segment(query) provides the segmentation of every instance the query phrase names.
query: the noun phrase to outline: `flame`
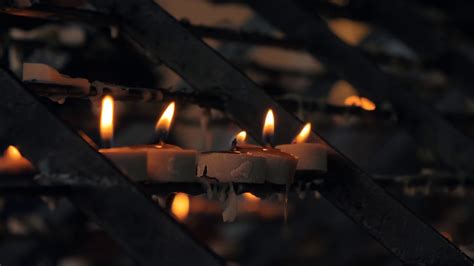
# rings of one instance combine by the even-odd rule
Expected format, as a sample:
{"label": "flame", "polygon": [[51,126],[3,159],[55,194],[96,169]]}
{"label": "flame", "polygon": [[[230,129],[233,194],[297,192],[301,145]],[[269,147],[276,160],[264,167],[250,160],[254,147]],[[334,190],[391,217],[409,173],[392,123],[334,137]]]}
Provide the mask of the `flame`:
{"label": "flame", "polygon": [[235,138],[237,142],[237,143],[241,144],[245,143],[247,135],[246,131],[242,131],[238,133]]}
{"label": "flame", "polygon": [[375,110],[376,109],[376,105],[373,102],[366,98],[362,97],[361,100],[361,106],[364,110],[371,111]]}
{"label": "flame", "polygon": [[102,103],[101,111],[100,124],[100,133],[102,140],[107,141],[112,139],[113,137],[113,131],[114,131],[113,127],[114,105],[114,101],[112,97],[113,96],[107,95],[103,98]]}
{"label": "flame", "polygon": [[169,130],[173,119],[175,107],[175,102],[171,102],[162,114],[155,127],[155,130],[158,132],[168,132]]}
{"label": "flame", "polygon": [[261,201],[260,200],[260,198],[256,196],[249,192],[246,192],[241,195],[246,199],[244,200],[247,200],[253,202]]}
{"label": "flame", "polygon": [[307,123],[296,137],[294,140],[294,143],[305,143],[309,136],[311,132],[311,123]]}
{"label": "flame", "polygon": [[266,141],[270,144],[269,141],[273,136],[274,134],[274,123],[275,125],[273,111],[270,109],[269,109],[266,116],[263,131],[263,136]]}
{"label": "flame", "polygon": [[172,203],[171,210],[171,211],[176,218],[181,221],[184,221],[187,217],[189,213],[190,205],[190,201],[188,195],[184,193],[177,193],[174,198]]}
{"label": "flame", "polygon": [[22,158],[22,156],[19,150],[15,147],[10,145],[4,152],[4,156],[7,158],[15,160],[18,160]]}
{"label": "flame", "polygon": [[370,100],[364,97],[360,97],[356,95],[355,95],[347,97],[344,101],[344,104],[348,106],[356,106],[368,111],[372,111],[376,109],[376,105]]}

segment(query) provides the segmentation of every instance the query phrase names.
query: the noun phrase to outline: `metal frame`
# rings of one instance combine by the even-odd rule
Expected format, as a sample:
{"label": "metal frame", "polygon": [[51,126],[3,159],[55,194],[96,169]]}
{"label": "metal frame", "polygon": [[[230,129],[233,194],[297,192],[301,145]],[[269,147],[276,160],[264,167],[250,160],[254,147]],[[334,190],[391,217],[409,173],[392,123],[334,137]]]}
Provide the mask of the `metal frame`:
{"label": "metal frame", "polygon": [[[198,245],[183,232],[175,222],[147,199],[112,166],[102,157],[52,115],[9,73],[1,70],[0,79],[3,85],[0,91],[0,120],[11,127],[2,136],[20,147],[25,156],[35,164],[41,173],[58,183],[73,185],[69,198],[108,232],[142,265],[163,264],[183,264],[192,261],[207,265],[223,263],[214,254]],[[96,6],[118,17],[126,34],[148,57],[156,62],[163,62],[179,74],[198,92],[229,97],[226,109],[239,125],[248,130],[251,135],[260,136],[261,122],[254,117],[263,117],[268,108],[272,108],[277,115],[277,123],[286,126],[277,127],[275,143],[288,143],[304,124],[287,112],[254,83],[198,38],[193,35],[163,9],[150,0],[91,0]],[[329,171],[320,188],[321,194],[362,227],[403,262],[407,264],[422,265],[473,265],[472,261],[447,240],[382,189],[365,173],[328,144],[329,154]],[[275,4],[264,1],[253,1],[252,5],[271,18],[280,18],[293,29],[299,28],[301,20],[315,26],[316,31],[308,31],[319,38],[322,31],[326,45],[337,43],[336,47],[327,54],[329,63],[335,60],[337,70],[341,59],[332,57],[337,52],[344,52],[355,64],[362,62],[367,69],[372,70],[363,57],[357,56],[327,33],[310,16],[290,17],[297,13],[292,5],[287,6],[281,1],[275,1],[280,4],[270,10],[265,9]],[[378,83],[385,81],[383,73],[368,71]],[[318,54],[324,50],[312,49],[316,40],[307,42],[311,51]],[[368,89],[379,96],[394,95],[393,91],[381,93]],[[86,190],[75,190],[74,186],[86,185]],[[363,85],[363,78],[356,78],[356,85]],[[434,123],[441,123],[443,128],[446,124],[435,117]],[[324,142],[318,135],[313,134],[312,138]],[[281,10],[282,14],[275,11],[279,7],[290,7]],[[355,74],[351,72],[347,75],[355,79]],[[458,136],[449,130],[448,135]],[[401,108],[402,114],[408,110]],[[34,131],[36,138],[31,138]]]}
{"label": "metal frame", "polygon": [[[123,1],[103,0],[93,0],[92,3],[103,10],[111,12],[121,20],[126,34],[146,51],[148,56],[156,61],[163,62],[184,78],[192,87],[201,92],[211,92],[229,95],[230,99],[225,108],[238,124],[250,132],[254,137],[260,135],[262,129],[261,124],[255,117],[263,117],[268,108],[272,108],[277,116],[277,124],[284,125],[276,129],[275,143],[288,143],[302,126],[301,122],[283,109],[244,75],[204,43],[189,32],[170,15],[154,2],[147,0],[127,0]],[[319,192],[365,229],[404,263],[422,263],[426,265],[471,265],[472,261],[432,228],[424,223],[404,206],[391,197],[388,193],[375,184],[369,176],[334,149],[328,146],[330,153],[329,164],[329,175]],[[274,2],[256,1],[267,7],[274,6]],[[279,17],[288,17],[288,13],[281,14],[274,12]],[[301,18],[293,17],[290,21],[297,21]],[[312,138],[319,138],[315,133]]]}
{"label": "metal frame", "polygon": [[224,262],[205,247],[198,244],[183,227],[177,223],[141,192],[106,159],[59,120],[8,71],[0,69],[0,81],[3,85],[0,91],[0,123],[8,128],[1,137],[20,148],[23,155],[34,164],[42,176],[42,181],[71,186],[67,197],[91,219],[98,224],[108,233],[141,265],[184,265],[193,262],[198,262],[204,265],[220,265]]}

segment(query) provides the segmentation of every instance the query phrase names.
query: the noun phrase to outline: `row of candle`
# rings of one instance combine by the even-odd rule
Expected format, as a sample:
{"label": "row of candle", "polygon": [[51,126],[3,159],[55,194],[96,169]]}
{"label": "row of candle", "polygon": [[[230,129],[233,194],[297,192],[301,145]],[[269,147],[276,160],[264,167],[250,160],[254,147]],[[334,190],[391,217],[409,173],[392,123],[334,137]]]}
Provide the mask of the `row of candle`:
{"label": "row of candle", "polygon": [[[111,160],[124,172],[135,180],[154,180],[162,182],[196,182],[196,169],[198,176],[205,176],[215,178],[222,182],[260,183],[267,182],[279,184],[287,184],[292,182],[296,169],[326,171],[326,149],[322,144],[312,143],[305,143],[311,131],[311,125],[307,123],[292,144],[279,145],[274,148],[269,145],[265,147],[245,143],[246,135],[245,130],[236,135],[231,150],[199,153],[195,150],[183,149],[177,146],[163,143],[173,121],[175,106],[174,102],[169,104],[159,119],[155,127],[159,140],[159,144],[99,149],[99,151]],[[105,96],[102,102],[101,119],[101,135],[103,139],[110,140],[113,135],[113,100],[111,96]],[[263,133],[264,139],[270,139],[273,134],[275,125],[273,111],[269,110],[266,117]]]}

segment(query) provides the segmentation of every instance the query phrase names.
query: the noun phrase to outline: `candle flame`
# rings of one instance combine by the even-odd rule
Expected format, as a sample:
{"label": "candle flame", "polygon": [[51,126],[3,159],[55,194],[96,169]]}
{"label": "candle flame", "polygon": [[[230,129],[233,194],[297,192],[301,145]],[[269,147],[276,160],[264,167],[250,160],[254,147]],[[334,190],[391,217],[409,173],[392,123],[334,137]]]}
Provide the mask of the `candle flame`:
{"label": "candle flame", "polygon": [[114,105],[114,100],[111,95],[106,95],[102,100],[101,114],[100,121],[100,134],[103,141],[109,141],[113,138],[113,134],[114,128],[113,129]]}
{"label": "candle flame", "polygon": [[22,156],[19,150],[15,147],[10,145],[10,146],[6,147],[8,148],[4,151],[4,157],[15,160],[18,160],[22,158]]}
{"label": "candle flame", "polygon": [[310,136],[311,130],[311,123],[307,123],[296,137],[294,140],[294,143],[305,143],[309,136]]}
{"label": "candle flame", "polygon": [[177,193],[174,198],[172,203],[171,210],[171,211],[176,218],[180,221],[184,221],[187,217],[189,213],[190,206],[190,202],[189,197],[187,194],[183,193]]}
{"label": "candle flame", "polygon": [[247,135],[246,131],[242,131],[238,133],[235,138],[237,142],[237,143],[241,144],[245,143],[247,136]]}
{"label": "candle flame", "polygon": [[344,100],[344,104],[348,106],[356,106],[368,111],[372,111],[376,109],[376,105],[370,100],[364,97],[360,97],[356,95],[353,95],[348,97]]}
{"label": "candle flame", "polygon": [[263,131],[263,137],[267,144],[271,144],[271,139],[273,138],[274,132],[274,128],[275,124],[273,111],[270,109],[269,109],[266,115]]}
{"label": "candle flame", "polygon": [[171,102],[162,114],[157,123],[154,129],[158,132],[164,133],[164,134],[168,133],[169,130],[174,116],[175,106],[175,102]]}
{"label": "candle flame", "polygon": [[241,195],[245,198],[245,200],[249,201],[254,202],[260,201],[260,198],[256,196],[249,192],[246,192]]}

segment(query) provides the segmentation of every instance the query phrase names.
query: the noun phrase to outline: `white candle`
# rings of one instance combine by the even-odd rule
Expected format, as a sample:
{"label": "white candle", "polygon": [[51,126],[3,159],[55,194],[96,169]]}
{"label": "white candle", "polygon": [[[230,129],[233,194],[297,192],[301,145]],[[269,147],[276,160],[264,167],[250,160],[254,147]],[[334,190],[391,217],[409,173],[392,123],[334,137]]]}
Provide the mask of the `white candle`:
{"label": "white candle", "polygon": [[110,160],[124,173],[134,181],[142,181],[148,179],[147,164],[147,150],[151,148],[144,146],[135,146],[133,147],[120,147],[116,148],[100,149],[99,152],[106,156]]}
{"label": "white candle", "polygon": [[[138,146],[101,149],[100,152],[110,159],[115,165],[135,181],[152,180],[163,182],[195,182],[197,150],[186,150],[176,146],[162,143],[158,145],[144,145]],[[101,126],[101,135],[104,141],[108,141],[113,135],[113,118],[109,117],[113,115],[113,100],[111,104],[105,97],[102,105]],[[165,137],[171,125],[174,113],[174,102],[168,106],[156,125],[156,128],[162,140]]]}
{"label": "white candle", "polygon": [[85,94],[88,94],[90,89],[90,84],[88,80],[83,78],[72,78],[65,75],[60,74],[57,70],[45,64],[35,63],[23,63],[23,75],[22,77],[23,81],[44,83],[47,84],[52,84],[72,86],[78,88],[82,89]]}
{"label": "white candle", "polygon": [[310,134],[311,130],[311,124],[307,123],[300,133],[295,139],[294,143],[288,144],[278,145],[277,148],[285,152],[293,155],[298,158],[297,170],[317,170],[325,172],[327,171],[327,153],[325,145],[314,143],[304,143]]}
{"label": "white candle", "polygon": [[249,153],[233,151],[223,151],[221,152],[209,152],[203,153],[199,156],[198,165],[198,176],[206,175],[215,178],[222,182],[260,183],[264,183],[266,176],[266,163],[264,158]]}
{"label": "white candle", "polygon": [[162,145],[156,145],[147,151],[147,171],[149,179],[164,182],[192,182],[196,181],[196,165],[197,151],[193,150],[183,149],[177,146],[166,144]]}
{"label": "white candle", "polygon": [[98,150],[103,154],[114,163],[114,164],[134,181],[153,180],[163,182],[195,182],[196,163],[197,151],[193,150],[186,150],[176,146],[166,144],[164,145],[147,145],[104,149]]}
{"label": "white candle", "polygon": [[[265,160],[267,171],[266,181],[271,183],[280,184],[291,184],[293,181],[297,163],[297,159],[293,156],[278,149],[267,147],[261,147],[256,145],[242,144],[245,139],[240,141],[236,146],[236,150],[264,158]],[[271,108],[267,113],[265,120],[263,131],[263,139],[269,144],[271,143],[274,132],[275,120]]]}
{"label": "white candle", "polygon": [[272,148],[266,148],[254,145],[237,145],[236,149],[239,151],[263,158],[265,160],[266,170],[267,168],[265,181],[277,184],[291,184],[293,181],[297,163],[297,159],[293,156],[287,153],[283,152],[278,149]]}

